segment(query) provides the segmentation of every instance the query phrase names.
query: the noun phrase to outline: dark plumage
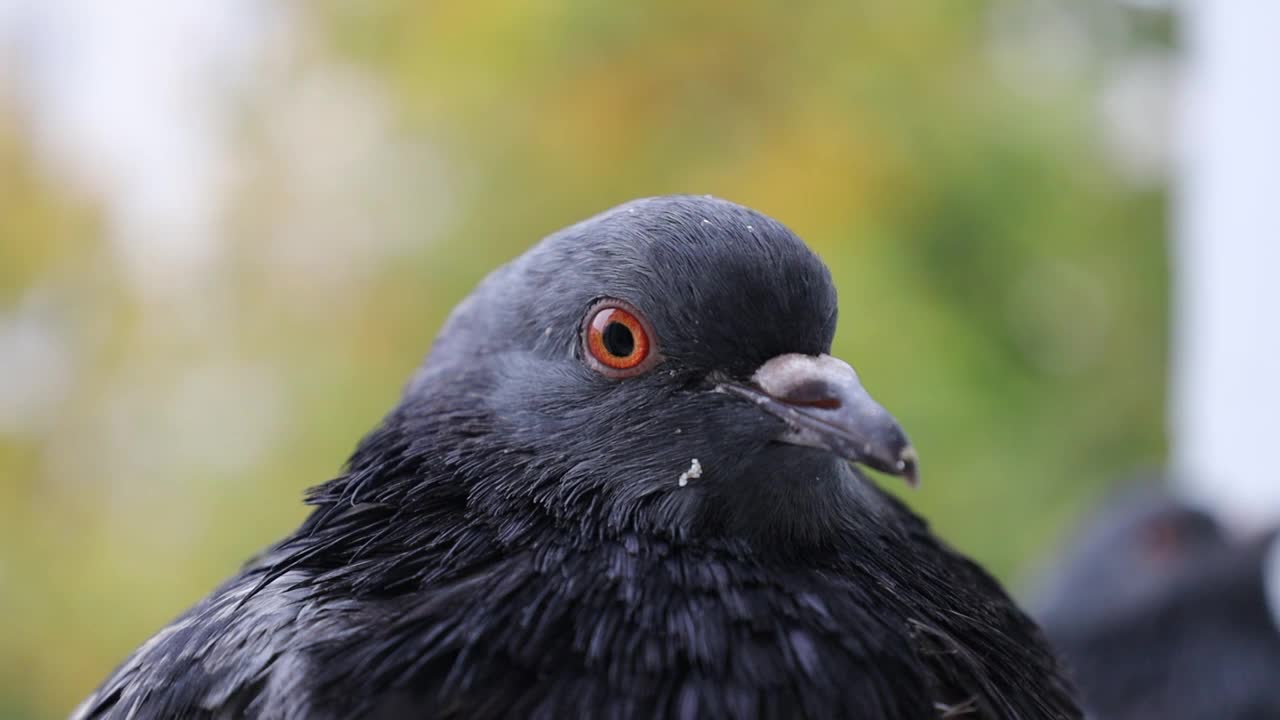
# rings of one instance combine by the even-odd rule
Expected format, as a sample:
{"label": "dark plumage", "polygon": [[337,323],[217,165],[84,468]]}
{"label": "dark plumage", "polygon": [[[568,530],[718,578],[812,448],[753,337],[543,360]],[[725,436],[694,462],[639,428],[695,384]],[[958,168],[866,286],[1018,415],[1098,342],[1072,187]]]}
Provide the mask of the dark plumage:
{"label": "dark plumage", "polygon": [[[938,541],[920,519],[865,478],[850,460],[914,479],[915,456],[894,420],[865,394],[851,368],[827,356],[835,327],[836,294],[825,266],[785,227],[754,211],[710,197],[668,197],[631,202],[555,234],[486,279],[453,313],[399,404],[359,446],[342,476],[311,491],[312,514],[301,527],[136,651],[80,708],[78,717],[420,717],[1055,718],[1079,717],[1038,630],[983,570]],[[653,355],[629,377],[615,378],[583,342],[602,298],[618,298],[653,333]],[[601,342],[629,352],[642,340],[608,326]]]}
{"label": "dark plumage", "polygon": [[1154,486],[1127,490],[1104,501],[1102,510],[1083,527],[1043,586],[1037,614],[1079,685],[1084,706],[1096,720],[1259,720],[1280,718],[1280,636],[1266,594],[1266,560],[1270,537],[1241,541],[1230,537],[1211,516]]}

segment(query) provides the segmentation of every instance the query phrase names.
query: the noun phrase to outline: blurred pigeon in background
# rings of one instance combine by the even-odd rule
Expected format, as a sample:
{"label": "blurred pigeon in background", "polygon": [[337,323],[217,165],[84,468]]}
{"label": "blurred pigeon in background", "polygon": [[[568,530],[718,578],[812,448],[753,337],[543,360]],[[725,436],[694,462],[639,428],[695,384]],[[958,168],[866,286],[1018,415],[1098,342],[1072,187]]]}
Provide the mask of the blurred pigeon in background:
{"label": "blurred pigeon in background", "polygon": [[1256,720],[1280,718],[1280,627],[1276,625],[1275,597],[1267,594],[1280,578],[1274,532],[1259,538],[1235,539],[1209,514],[1185,503],[1154,482],[1124,489],[1104,502],[1094,518],[1085,524],[1041,586],[1035,613],[1069,668],[1089,717],[1099,720]]}
{"label": "blurred pigeon in background", "polygon": [[311,492],[312,513],[303,525],[139,648],[80,706],[75,717],[291,718],[397,717],[1079,718],[1041,633],[987,573],[937,540],[918,517],[867,479],[855,464],[916,480],[916,456],[896,421],[866,393],[852,367],[828,355],[836,323],[836,293],[826,267],[793,233],[758,212],[708,197],[672,197],[634,201],[555,234],[490,276],[454,311],[396,409],[360,444],[343,475]]}

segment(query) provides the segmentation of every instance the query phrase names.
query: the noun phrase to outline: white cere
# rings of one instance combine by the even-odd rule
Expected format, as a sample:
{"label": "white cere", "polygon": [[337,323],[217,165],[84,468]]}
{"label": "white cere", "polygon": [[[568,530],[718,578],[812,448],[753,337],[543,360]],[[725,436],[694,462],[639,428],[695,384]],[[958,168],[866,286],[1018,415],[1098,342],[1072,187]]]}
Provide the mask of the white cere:
{"label": "white cere", "polygon": [[687,486],[689,479],[695,479],[701,477],[702,473],[702,467],[697,458],[692,458],[690,468],[678,476],[678,486],[683,487]]}

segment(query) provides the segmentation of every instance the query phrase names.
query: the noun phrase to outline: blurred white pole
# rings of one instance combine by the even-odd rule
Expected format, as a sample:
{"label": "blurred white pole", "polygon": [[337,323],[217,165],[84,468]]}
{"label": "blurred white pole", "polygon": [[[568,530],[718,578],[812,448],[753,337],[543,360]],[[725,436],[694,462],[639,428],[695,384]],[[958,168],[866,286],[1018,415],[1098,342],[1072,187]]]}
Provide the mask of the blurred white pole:
{"label": "blurred white pole", "polygon": [[1189,0],[1182,4],[1184,59],[1175,224],[1174,280],[1175,296],[1171,422],[1174,466],[1186,495],[1213,508],[1242,530],[1280,519],[1280,307],[1280,3],[1275,0]]}

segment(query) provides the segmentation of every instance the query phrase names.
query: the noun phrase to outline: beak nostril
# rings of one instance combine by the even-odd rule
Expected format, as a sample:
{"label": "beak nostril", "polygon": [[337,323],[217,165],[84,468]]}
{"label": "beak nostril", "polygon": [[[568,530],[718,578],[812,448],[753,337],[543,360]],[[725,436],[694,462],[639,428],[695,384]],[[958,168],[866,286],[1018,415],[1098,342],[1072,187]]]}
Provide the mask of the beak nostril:
{"label": "beak nostril", "polygon": [[807,400],[786,398],[781,400],[790,405],[801,407],[810,407],[829,410],[838,410],[843,406],[839,398],[829,397]]}
{"label": "beak nostril", "polygon": [[843,405],[839,392],[835,392],[830,382],[822,378],[804,378],[790,387],[778,388],[779,392],[774,396],[780,401],[792,406],[813,408],[829,410],[839,410]]}

